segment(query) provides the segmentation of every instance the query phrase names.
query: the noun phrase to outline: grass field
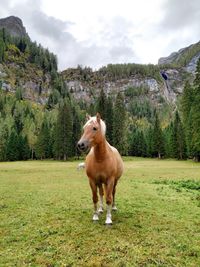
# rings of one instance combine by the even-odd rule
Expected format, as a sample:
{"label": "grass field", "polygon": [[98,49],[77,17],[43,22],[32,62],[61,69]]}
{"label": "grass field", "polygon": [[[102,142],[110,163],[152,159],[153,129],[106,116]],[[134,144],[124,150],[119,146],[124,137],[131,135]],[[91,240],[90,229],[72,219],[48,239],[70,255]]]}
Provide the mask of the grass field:
{"label": "grass field", "polygon": [[109,227],[104,225],[105,213],[101,216],[99,223],[93,223],[91,219],[93,211],[90,188],[84,170],[77,171],[76,167],[78,162],[35,161],[5,163],[0,163],[0,266],[46,266],[50,267],[57,266],[138,266],[200,266],[200,164],[189,161],[158,160],[127,158],[125,162],[125,172],[117,187],[117,201],[118,211],[113,214],[113,225]]}

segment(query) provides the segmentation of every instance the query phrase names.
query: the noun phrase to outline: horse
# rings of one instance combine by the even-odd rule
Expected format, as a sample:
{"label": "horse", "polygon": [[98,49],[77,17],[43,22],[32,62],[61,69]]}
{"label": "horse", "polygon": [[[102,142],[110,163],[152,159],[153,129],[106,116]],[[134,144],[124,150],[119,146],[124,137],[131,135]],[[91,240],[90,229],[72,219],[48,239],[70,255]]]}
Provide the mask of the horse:
{"label": "horse", "polygon": [[[107,211],[105,224],[108,225],[112,224],[112,217],[111,210],[117,210],[115,203],[116,186],[120,177],[121,177],[124,168],[122,159],[117,149],[108,143],[105,136],[106,132],[106,126],[99,113],[98,113],[93,117],[88,116],[86,124],[83,127],[83,133],[77,145],[79,150],[82,152],[89,152],[86,157],[85,164],[86,173],[89,179],[89,183],[92,191],[92,196],[94,207],[93,221],[99,221],[99,214],[103,212],[103,196],[105,190],[106,201],[107,207]],[[100,202],[99,208],[97,208],[98,198],[98,190],[99,188]]]}

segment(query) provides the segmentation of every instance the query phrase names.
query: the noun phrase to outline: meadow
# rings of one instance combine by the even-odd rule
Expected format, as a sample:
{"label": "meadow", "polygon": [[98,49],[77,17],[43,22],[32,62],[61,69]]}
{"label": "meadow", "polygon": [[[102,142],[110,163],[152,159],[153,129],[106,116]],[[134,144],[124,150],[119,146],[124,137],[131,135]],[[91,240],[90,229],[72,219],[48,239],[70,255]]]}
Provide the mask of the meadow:
{"label": "meadow", "polygon": [[43,161],[9,162],[0,163],[0,266],[45,266],[49,267],[58,266],[93,266],[97,267],[118,266],[180,266],[195,267],[200,266],[200,164],[188,161],[163,160],[135,158],[124,158],[125,172],[117,187],[116,200],[118,211],[113,214],[113,226],[105,226],[105,211],[97,224],[92,222],[93,207],[89,185],[84,170],[77,171],[78,161],[71,162]]}

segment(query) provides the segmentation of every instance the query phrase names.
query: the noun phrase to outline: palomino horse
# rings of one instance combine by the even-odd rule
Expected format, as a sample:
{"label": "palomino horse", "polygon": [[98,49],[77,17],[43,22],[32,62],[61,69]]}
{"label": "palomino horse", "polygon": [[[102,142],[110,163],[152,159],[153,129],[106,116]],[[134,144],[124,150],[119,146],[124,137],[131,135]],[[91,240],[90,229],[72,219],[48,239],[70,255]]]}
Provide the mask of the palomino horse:
{"label": "palomino horse", "polygon": [[[80,151],[86,152],[90,149],[89,153],[86,157],[85,164],[86,171],[89,181],[93,196],[94,210],[93,221],[99,220],[99,213],[103,212],[103,196],[104,192],[102,183],[104,185],[105,192],[106,194],[107,212],[105,224],[112,224],[111,209],[116,211],[115,200],[115,195],[116,187],[117,183],[123,172],[123,162],[121,157],[117,149],[111,146],[106,140],[105,136],[106,130],[106,126],[104,122],[101,118],[99,113],[94,117],[89,117],[86,123],[83,128],[84,132],[81,138],[78,143],[78,147]],[[99,188],[100,202],[99,210],[97,208],[98,197],[97,193],[97,188]]]}

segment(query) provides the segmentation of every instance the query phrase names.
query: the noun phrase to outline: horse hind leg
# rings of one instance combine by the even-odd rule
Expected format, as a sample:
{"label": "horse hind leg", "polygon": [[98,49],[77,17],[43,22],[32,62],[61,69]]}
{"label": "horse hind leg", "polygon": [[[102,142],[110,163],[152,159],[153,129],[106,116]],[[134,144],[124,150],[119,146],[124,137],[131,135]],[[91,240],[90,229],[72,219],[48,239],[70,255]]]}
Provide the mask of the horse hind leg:
{"label": "horse hind leg", "polygon": [[100,203],[99,206],[98,213],[103,213],[103,194],[104,196],[103,187],[101,183],[99,186]]}
{"label": "horse hind leg", "polygon": [[99,219],[97,208],[98,197],[97,192],[97,186],[92,180],[91,178],[90,180],[90,186],[92,191],[92,195],[94,207],[93,221],[98,221]]}
{"label": "horse hind leg", "polygon": [[115,198],[116,188],[117,182],[116,182],[113,188],[113,196],[112,209],[113,211],[117,211],[117,208],[115,202]]}

